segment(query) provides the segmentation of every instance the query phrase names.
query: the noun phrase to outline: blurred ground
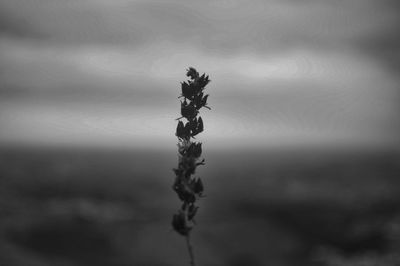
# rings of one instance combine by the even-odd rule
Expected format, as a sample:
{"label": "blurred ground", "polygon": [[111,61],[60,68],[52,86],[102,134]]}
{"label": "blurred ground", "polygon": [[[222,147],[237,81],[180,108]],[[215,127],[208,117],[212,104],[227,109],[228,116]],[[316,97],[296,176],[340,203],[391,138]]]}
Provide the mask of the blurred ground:
{"label": "blurred ground", "polygon": [[[400,265],[400,179],[400,154],[394,152],[360,151],[279,151],[255,151],[233,150],[205,152],[206,166],[199,168],[198,175],[204,179],[206,196],[202,201],[192,239],[198,265],[271,265],[275,266],[344,265]],[[171,216],[180,205],[171,188],[174,176],[171,170],[177,163],[176,151],[139,150],[131,151],[94,149],[90,150],[2,148],[0,154],[0,265],[32,266],[113,265],[188,265],[188,257],[184,240],[170,229]]]}

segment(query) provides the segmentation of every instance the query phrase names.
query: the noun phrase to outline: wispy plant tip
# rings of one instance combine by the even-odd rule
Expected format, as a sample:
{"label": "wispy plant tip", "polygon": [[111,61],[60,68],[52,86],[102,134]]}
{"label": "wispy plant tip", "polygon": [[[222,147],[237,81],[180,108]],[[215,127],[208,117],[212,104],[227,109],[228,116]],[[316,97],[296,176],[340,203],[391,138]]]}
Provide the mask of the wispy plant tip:
{"label": "wispy plant tip", "polygon": [[179,158],[178,167],[173,169],[176,177],[173,185],[173,189],[177,194],[182,203],[180,208],[177,213],[173,215],[172,224],[175,231],[186,237],[189,252],[191,260],[191,265],[195,265],[193,251],[189,239],[190,233],[195,223],[194,219],[199,208],[195,203],[202,195],[204,188],[202,180],[198,177],[194,176],[197,166],[205,164],[205,159],[200,160],[202,152],[202,143],[194,141],[194,137],[204,130],[203,119],[198,115],[201,108],[211,109],[207,106],[208,94],[204,94],[205,87],[210,81],[208,75],[204,74],[200,76],[195,68],[189,66],[186,75],[190,79],[181,83],[181,95],[178,97],[181,98],[181,116],[178,122],[175,135],[178,137],[178,148]]}

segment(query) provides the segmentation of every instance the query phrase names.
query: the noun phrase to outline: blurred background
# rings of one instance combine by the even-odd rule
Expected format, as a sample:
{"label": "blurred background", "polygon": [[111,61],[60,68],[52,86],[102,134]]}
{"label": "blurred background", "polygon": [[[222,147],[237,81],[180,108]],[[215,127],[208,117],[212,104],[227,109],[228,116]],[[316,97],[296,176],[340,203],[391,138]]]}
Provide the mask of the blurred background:
{"label": "blurred background", "polygon": [[173,232],[170,224],[172,215],[181,205],[171,188],[174,177],[172,170],[177,164],[176,118],[180,117],[180,82],[185,80],[186,69],[191,66],[210,75],[211,82],[207,87],[211,109],[201,112],[206,129],[198,138],[203,144],[206,166],[200,167],[197,174],[204,180],[206,197],[202,200],[193,237],[196,259],[199,265],[400,265],[400,235],[400,116],[400,4],[393,0],[316,1],[312,0],[257,0],[249,2],[238,0],[190,1],[115,0],[0,0],[0,265],[188,265],[188,256],[183,238]]}

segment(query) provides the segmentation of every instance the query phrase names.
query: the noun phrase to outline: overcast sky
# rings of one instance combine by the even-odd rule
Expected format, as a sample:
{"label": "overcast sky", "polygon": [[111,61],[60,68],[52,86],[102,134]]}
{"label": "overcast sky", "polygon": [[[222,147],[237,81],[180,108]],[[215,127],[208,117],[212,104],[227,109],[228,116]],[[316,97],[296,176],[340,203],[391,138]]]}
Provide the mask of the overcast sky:
{"label": "overcast sky", "polygon": [[256,147],[306,145],[322,147],[332,145],[354,145],[388,147],[400,144],[400,74],[400,2],[395,0],[347,0],[343,1],[291,0],[241,1],[237,0],[191,1],[111,0],[0,0],[0,143],[11,145],[94,145],[148,147],[174,147],[176,120],[179,115],[179,102],[180,82],[185,79],[185,69],[190,66],[210,75],[212,81],[207,88],[212,111],[204,110],[205,131],[199,139],[215,147]]}

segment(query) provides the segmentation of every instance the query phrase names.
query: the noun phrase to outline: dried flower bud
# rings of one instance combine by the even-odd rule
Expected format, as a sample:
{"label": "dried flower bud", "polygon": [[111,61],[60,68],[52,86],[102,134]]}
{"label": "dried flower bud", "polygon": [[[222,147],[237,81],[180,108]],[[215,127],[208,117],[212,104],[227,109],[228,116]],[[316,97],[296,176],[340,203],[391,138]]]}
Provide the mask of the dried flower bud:
{"label": "dried flower bud", "polygon": [[198,78],[199,74],[193,67],[189,67],[188,71],[187,69],[187,73],[186,75],[192,79],[194,80],[194,79]]}

